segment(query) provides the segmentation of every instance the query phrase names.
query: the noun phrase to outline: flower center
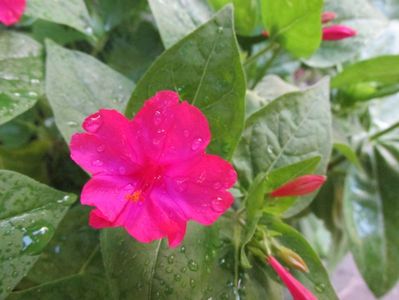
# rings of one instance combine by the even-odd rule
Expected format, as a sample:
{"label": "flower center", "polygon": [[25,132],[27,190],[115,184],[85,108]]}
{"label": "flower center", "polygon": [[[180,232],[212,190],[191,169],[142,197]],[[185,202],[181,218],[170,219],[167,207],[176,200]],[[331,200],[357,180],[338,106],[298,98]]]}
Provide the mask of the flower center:
{"label": "flower center", "polygon": [[125,195],[125,199],[132,202],[136,203],[144,201],[151,191],[155,183],[159,182],[163,176],[163,168],[157,165],[147,165],[142,171],[135,175],[135,179],[139,179],[137,184],[134,190]]}

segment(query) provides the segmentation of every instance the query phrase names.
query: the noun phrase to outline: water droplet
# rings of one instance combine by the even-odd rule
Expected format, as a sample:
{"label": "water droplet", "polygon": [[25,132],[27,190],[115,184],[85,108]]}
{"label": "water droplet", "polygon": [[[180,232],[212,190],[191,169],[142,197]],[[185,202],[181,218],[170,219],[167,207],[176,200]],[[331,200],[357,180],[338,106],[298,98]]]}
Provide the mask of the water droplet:
{"label": "water droplet", "polygon": [[217,29],[217,33],[223,33],[224,29],[222,26],[219,26]]}
{"label": "water droplet", "polygon": [[175,274],[174,277],[175,281],[180,281],[182,277],[181,276],[180,274]]}
{"label": "water droplet", "polygon": [[35,223],[31,226],[25,229],[24,228],[24,233],[22,239],[22,248],[21,252],[25,254],[36,255],[40,253],[50,240],[52,238],[54,231],[53,227],[49,224],[44,223],[39,221],[40,222]]}
{"label": "water droplet", "polygon": [[213,188],[216,190],[220,190],[222,186],[220,182],[216,182],[213,184]]}
{"label": "water droplet", "polygon": [[169,266],[165,269],[166,273],[172,273],[173,269]]}
{"label": "water droplet", "polygon": [[179,179],[181,180],[176,180],[176,189],[178,192],[182,192],[186,190],[187,189],[187,185],[186,180],[182,179],[184,180]]}
{"label": "water droplet", "polygon": [[187,269],[186,267],[182,267],[181,270],[182,273],[184,273],[188,270]]}
{"label": "water droplet", "polygon": [[186,249],[185,246],[181,246],[179,250],[180,253],[185,253]]}
{"label": "water droplet", "polygon": [[122,166],[118,168],[118,171],[120,175],[125,175],[126,173],[126,168]]}
{"label": "water droplet", "polygon": [[36,92],[30,91],[28,92],[28,96],[34,98],[38,96],[38,94]]}
{"label": "water droplet", "polygon": [[201,146],[203,142],[203,139],[199,137],[197,138],[195,138],[192,143],[191,148],[194,151],[198,150]]}
{"label": "water droplet", "polygon": [[191,271],[195,271],[194,272],[198,270],[198,265],[195,261],[191,259],[191,261],[190,259],[188,263],[188,267]]}
{"label": "water droplet", "polygon": [[153,120],[155,125],[159,125],[160,124],[162,120],[161,115],[162,115],[160,111],[156,110],[158,111],[155,111]]}
{"label": "water droplet", "polygon": [[270,144],[267,148],[267,152],[270,154],[273,154],[273,148]]}
{"label": "water droplet", "polygon": [[216,212],[222,212],[226,209],[225,204],[222,197],[217,197],[213,199],[211,205],[212,205],[212,209]]}
{"label": "water droplet", "polygon": [[101,153],[104,152],[105,148],[105,146],[103,145],[99,145],[97,148],[97,152]]}
{"label": "water droplet", "polygon": [[315,288],[317,292],[321,293],[324,292],[324,291],[326,287],[324,283],[319,283],[317,284],[316,284]]}
{"label": "water droplet", "polygon": [[190,283],[189,281],[190,285],[190,287],[193,288],[197,287],[196,286],[195,280],[194,279],[190,279]]}
{"label": "water droplet", "polygon": [[93,28],[89,26],[88,26],[85,28],[85,32],[90,35],[94,34],[93,33]]}
{"label": "water droplet", "polygon": [[165,134],[165,129],[161,128],[157,130],[157,133],[161,135]]}
{"label": "water droplet", "polygon": [[92,163],[93,166],[100,167],[104,164],[103,163],[101,160],[94,160]]}
{"label": "water droplet", "polygon": [[183,133],[184,137],[187,137],[185,138],[189,137],[190,133],[189,130],[184,130]]}
{"label": "water droplet", "polygon": [[168,259],[167,258],[169,264],[173,264],[175,258],[173,254],[169,256]]}
{"label": "water droplet", "polygon": [[12,94],[15,96],[18,97],[22,96],[21,95],[21,94],[17,92],[16,92]]}
{"label": "water droplet", "polygon": [[197,179],[196,182],[199,183],[203,183],[205,181],[206,177],[206,176],[205,172],[201,172],[201,173]]}
{"label": "water droplet", "polygon": [[221,258],[219,261],[219,265],[222,266],[226,264],[226,259],[225,258]]}
{"label": "water droplet", "polygon": [[17,271],[13,271],[12,273],[12,277],[15,278],[18,276],[18,272]]}
{"label": "water droplet", "polygon": [[57,203],[62,204],[66,206],[68,206],[73,203],[74,203],[75,199],[75,198],[70,195],[65,195],[64,197],[58,200],[57,199]]}
{"label": "water droplet", "polygon": [[89,132],[94,133],[98,131],[98,130],[101,126],[103,122],[102,117],[100,113],[96,113],[92,115],[87,119],[86,119],[83,125],[84,129],[88,131]]}
{"label": "water droplet", "polygon": [[30,83],[33,84],[39,84],[40,82],[40,80],[36,79],[30,79]]}
{"label": "water droplet", "polygon": [[78,126],[78,123],[74,121],[68,121],[67,124],[69,127],[74,127]]}

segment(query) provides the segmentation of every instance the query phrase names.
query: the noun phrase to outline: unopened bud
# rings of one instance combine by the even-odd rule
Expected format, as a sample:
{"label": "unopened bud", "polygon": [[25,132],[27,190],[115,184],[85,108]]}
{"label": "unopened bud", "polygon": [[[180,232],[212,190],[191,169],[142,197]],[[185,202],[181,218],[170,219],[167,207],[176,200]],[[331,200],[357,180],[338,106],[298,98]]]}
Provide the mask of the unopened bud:
{"label": "unopened bud", "polygon": [[281,246],[278,250],[278,256],[290,267],[294,268],[303,272],[308,273],[309,269],[302,257],[292,250],[288,248]]}
{"label": "unopened bud", "polygon": [[270,36],[269,32],[265,31],[261,31],[263,32],[261,33],[263,37],[267,38],[271,37]]}
{"label": "unopened bud", "polygon": [[321,20],[323,24],[326,23],[327,23],[335,19],[337,16],[335,12],[328,11],[323,13],[322,12]]}
{"label": "unopened bud", "polygon": [[322,35],[322,39],[328,41],[333,41],[340,40],[352,37],[356,35],[357,31],[350,27],[349,27],[342,25],[334,25],[327,27],[323,28]]}
{"label": "unopened bud", "polygon": [[317,175],[304,175],[293,180],[281,186],[270,193],[271,197],[279,197],[300,196],[305,195],[313,192],[320,188],[325,181],[327,176]]}

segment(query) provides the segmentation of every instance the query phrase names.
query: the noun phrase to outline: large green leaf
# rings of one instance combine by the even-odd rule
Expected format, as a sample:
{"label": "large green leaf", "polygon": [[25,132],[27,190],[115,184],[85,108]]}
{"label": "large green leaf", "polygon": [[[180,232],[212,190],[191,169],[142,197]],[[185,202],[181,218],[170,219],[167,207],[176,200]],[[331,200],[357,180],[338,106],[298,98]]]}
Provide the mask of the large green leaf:
{"label": "large green leaf", "polygon": [[399,83],[399,55],[390,55],[388,56],[382,56],[358,62],[344,68],[344,70],[333,78],[330,85],[335,88],[344,88],[355,84],[362,83],[391,84]]}
{"label": "large green leaf", "polygon": [[[283,167],[315,156],[321,156],[322,159],[316,173],[324,173],[330,154],[332,145],[331,138],[331,117],[328,92],[328,81],[324,80],[309,89],[303,91],[286,94],[273,101],[268,105],[252,115],[247,121],[244,132],[233,161],[240,176],[240,181],[246,188],[256,175],[263,172],[268,173],[274,169]],[[298,212],[310,203],[311,198],[305,198],[298,202],[286,212],[287,216]]]}
{"label": "large green leaf", "polygon": [[238,141],[243,125],[244,119],[245,81],[232,22],[232,8],[228,6],[217,14],[213,19],[176,44],[157,59],[137,85],[134,91],[127,108],[127,115],[129,116],[138,111],[146,99],[150,98],[158,91],[167,89],[178,91],[183,99],[200,108],[207,118],[210,124],[212,135],[212,141],[210,145],[210,152],[219,154],[229,158],[232,154]]}
{"label": "large green leaf", "polygon": [[58,191],[37,182],[27,177],[11,171],[1,170],[0,175],[0,233],[1,237],[0,252],[0,298],[3,299],[28,272],[52,237],[55,229],[67,211],[69,206],[76,200],[76,196]]}
{"label": "large green leaf", "polygon": [[25,14],[29,16],[60,24],[66,25],[76,29],[79,31],[84,33],[89,36],[93,36],[93,29],[90,23],[91,22],[84,0],[71,0],[65,1],[43,0],[29,0],[27,3],[27,8]]}
{"label": "large green leaf", "polygon": [[72,208],[67,214],[60,224],[53,238],[37,262],[27,275],[6,300],[29,299],[42,299],[46,300],[55,299],[109,299],[107,281],[99,247],[98,232],[89,227],[87,218],[89,209],[85,209],[79,205]]}
{"label": "large green leaf", "polygon": [[350,247],[358,267],[367,284],[376,296],[380,297],[394,286],[399,277],[399,238],[397,231],[399,224],[399,204],[397,200],[399,191],[399,145],[397,141],[377,141],[375,145],[367,147],[363,160],[365,172],[360,172],[352,166],[347,176],[344,197],[346,228],[350,238]]}
{"label": "large green leaf", "polygon": [[42,50],[42,46],[37,42],[31,38],[23,34],[9,31],[0,31],[0,125],[29,109],[35,104],[42,92],[43,69]]}
{"label": "large green leaf", "polygon": [[300,255],[307,265],[309,269],[309,273],[305,273],[295,270],[291,270],[294,276],[300,280],[306,287],[310,289],[319,300],[339,300],[330,281],[329,276],[318,256],[302,235],[290,226],[273,217],[264,217],[261,221],[262,224],[266,225],[268,230],[280,234],[275,237],[281,245],[293,250]]}
{"label": "large green leaf", "polygon": [[72,134],[80,130],[80,125],[84,118],[102,108],[114,108],[122,112],[133,88],[133,83],[126,78],[89,55],[80,52],[68,50],[61,47],[50,41],[47,41],[46,46],[47,53],[46,70],[46,94],[54,112],[56,124],[66,141],[68,142]]}
{"label": "large green leaf", "polygon": [[373,40],[378,34],[386,26],[387,22],[383,15],[376,10],[367,0],[326,0],[324,10],[327,11],[334,11],[337,15],[337,19],[333,21],[335,23],[351,27],[357,31],[357,35],[348,39],[336,41],[323,41],[317,52],[311,57],[304,62],[313,67],[325,68],[340,64],[353,58],[364,48],[367,48],[370,44],[374,43]]}
{"label": "large green leaf", "polygon": [[319,47],[321,39],[321,20],[320,22],[323,0],[299,0],[295,1],[283,0],[278,1],[270,0],[262,0],[262,16],[263,22],[272,39],[276,40],[280,43],[290,52],[295,56],[300,57],[306,57],[310,55]]}
{"label": "large green leaf", "polygon": [[210,19],[211,15],[210,9],[206,4],[205,0],[172,1],[154,0],[149,0],[149,3],[157,24],[165,47],[169,48],[192,31],[196,29],[201,24]]}
{"label": "large green leaf", "polygon": [[251,35],[258,24],[259,20],[258,21],[260,15],[259,10],[259,5],[258,0],[249,0],[245,1],[239,0],[207,0],[210,4],[215,10],[219,10],[224,6],[229,3],[234,3],[234,14],[235,26],[238,33],[242,35]]}

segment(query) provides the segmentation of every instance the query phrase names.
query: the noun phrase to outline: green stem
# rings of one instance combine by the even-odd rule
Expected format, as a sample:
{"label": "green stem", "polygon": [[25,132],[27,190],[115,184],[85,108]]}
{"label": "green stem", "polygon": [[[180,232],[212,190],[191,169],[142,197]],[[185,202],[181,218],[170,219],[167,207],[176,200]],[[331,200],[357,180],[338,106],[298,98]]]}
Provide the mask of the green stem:
{"label": "green stem", "polygon": [[399,127],[399,121],[389,127],[372,135],[369,139],[371,141],[372,141],[392,131]]}
{"label": "green stem", "polygon": [[252,86],[253,89],[260,80],[261,80],[268,70],[272,65],[275,60],[279,55],[281,52],[282,47],[279,47],[274,49],[272,56],[262,68],[259,73],[259,74],[254,82]]}
{"label": "green stem", "polygon": [[277,45],[273,43],[270,43],[270,44],[261,50],[257,52],[257,53],[250,57],[244,62],[244,66],[247,66],[251,64],[257,60],[258,58],[262,56],[266,53],[272,49]]}

